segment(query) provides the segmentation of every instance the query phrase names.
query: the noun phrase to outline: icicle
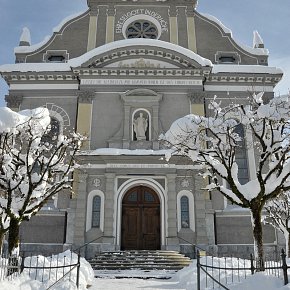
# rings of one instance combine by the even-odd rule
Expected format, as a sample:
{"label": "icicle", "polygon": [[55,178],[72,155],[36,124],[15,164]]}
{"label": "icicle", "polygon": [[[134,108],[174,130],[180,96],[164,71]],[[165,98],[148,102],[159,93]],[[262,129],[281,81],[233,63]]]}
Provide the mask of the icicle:
{"label": "icicle", "polygon": [[253,33],[253,47],[256,48],[264,48],[264,42],[262,38],[258,32],[258,31],[255,30]]}
{"label": "icicle", "polygon": [[31,37],[30,30],[26,27],[24,27],[20,38],[19,46],[30,46],[31,44]]}

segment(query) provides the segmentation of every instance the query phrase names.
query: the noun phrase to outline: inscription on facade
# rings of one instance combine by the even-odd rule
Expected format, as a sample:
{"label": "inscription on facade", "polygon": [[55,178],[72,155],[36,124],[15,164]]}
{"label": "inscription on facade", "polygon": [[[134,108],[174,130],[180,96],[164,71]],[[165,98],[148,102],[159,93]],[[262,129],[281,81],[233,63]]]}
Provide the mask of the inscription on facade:
{"label": "inscription on facade", "polygon": [[202,85],[202,80],[172,79],[119,79],[84,79],[80,81],[82,85],[121,85],[138,86],[136,85],[143,86],[148,86],[152,85],[161,86],[195,86]]}
{"label": "inscription on facade", "polygon": [[131,10],[120,17],[116,24],[116,33],[122,33],[122,30],[125,23],[128,19],[134,16],[140,15],[140,18],[142,14],[143,15],[149,16],[157,20],[160,24],[161,28],[161,32],[168,32],[168,24],[160,14],[154,11],[148,9],[144,9],[140,8],[140,9]]}

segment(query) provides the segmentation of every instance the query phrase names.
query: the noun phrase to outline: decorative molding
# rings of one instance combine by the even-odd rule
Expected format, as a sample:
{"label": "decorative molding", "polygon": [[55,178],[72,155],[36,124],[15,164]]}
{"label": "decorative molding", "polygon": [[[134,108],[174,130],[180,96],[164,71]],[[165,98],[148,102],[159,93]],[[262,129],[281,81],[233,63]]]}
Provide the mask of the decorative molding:
{"label": "decorative molding", "polygon": [[206,99],[206,93],[202,92],[196,92],[198,93],[194,93],[189,96],[190,100],[192,104],[203,104],[204,102],[205,97]]}
{"label": "decorative molding", "polygon": [[88,104],[92,103],[92,101],[95,95],[95,92],[93,91],[88,90],[86,91],[78,91],[77,96],[78,94],[78,99],[79,103],[90,103]]}
{"label": "decorative molding", "polygon": [[88,75],[95,76],[110,76],[114,77],[119,76],[143,76],[141,77],[148,76],[154,76],[152,77],[158,76],[163,77],[167,76],[170,77],[174,76],[181,77],[195,77],[200,78],[204,76],[204,75],[208,75],[209,72],[201,69],[170,69],[146,68],[142,69],[128,68],[122,68],[124,69],[116,68],[94,69],[87,68],[85,69],[78,69],[73,71],[80,76],[84,75],[87,77]]}
{"label": "decorative molding", "polygon": [[129,86],[182,86],[202,86],[202,80],[182,79],[143,79],[131,79],[125,78],[127,79],[82,79],[81,81],[81,85],[96,85],[115,86],[113,85],[122,86],[126,85]]}
{"label": "decorative molding", "polygon": [[[138,48],[132,49],[134,48],[126,49],[126,48],[121,50],[109,53],[103,56],[92,61],[92,63],[87,63],[88,68],[97,68],[106,65],[106,63],[109,63],[113,61],[111,60],[116,60],[120,61],[123,58],[128,58],[128,56],[132,57],[133,56],[144,57],[144,58],[152,56],[157,57],[161,57],[163,61],[167,59],[168,61],[173,63],[177,63],[183,67],[187,68],[191,68],[200,67],[200,66],[201,65],[196,62],[194,66],[189,60],[188,60],[175,54],[171,53],[167,50],[161,50]],[[190,61],[194,62],[193,60]]]}
{"label": "decorative molding", "polygon": [[5,97],[5,101],[6,101],[8,107],[11,108],[19,108],[23,100],[23,96],[6,95]]}
{"label": "decorative molding", "polygon": [[97,178],[93,180],[93,186],[97,188],[101,187],[101,179]]}

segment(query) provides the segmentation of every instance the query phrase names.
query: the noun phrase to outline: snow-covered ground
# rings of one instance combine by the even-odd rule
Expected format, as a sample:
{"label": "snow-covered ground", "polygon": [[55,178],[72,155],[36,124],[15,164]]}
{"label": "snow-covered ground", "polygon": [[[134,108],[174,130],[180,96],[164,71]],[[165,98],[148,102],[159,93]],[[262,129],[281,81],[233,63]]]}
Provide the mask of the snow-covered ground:
{"label": "snow-covered ground", "polygon": [[[81,261],[80,290],[84,290],[88,288],[90,290],[112,290],[116,289],[121,290],[137,290],[144,289],[149,290],[153,289],[158,290],[170,289],[181,290],[197,290],[196,260],[193,260],[191,265],[172,275],[172,278],[167,280],[155,279],[144,279],[128,278],[124,279],[106,278],[93,278],[94,274],[92,268],[83,258]],[[264,273],[259,273],[254,275],[250,275],[245,279],[241,277],[243,276],[240,272],[240,282],[230,283],[232,284],[226,286],[231,290],[290,290],[290,285],[286,286],[283,286],[283,281],[280,274],[280,278],[269,276]],[[23,273],[19,277],[12,281],[4,281],[0,283],[0,290],[43,290],[48,288],[52,283],[49,279],[50,275],[45,275],[45,282],[41,282],[42,277],[39,277],[39,281],[31,280],[27,273]],[[51,288],[53,290],[75,290],[76,288],[75,283],[70,282],[68,278]],[[206,284],[205,275],[201,272],[201,290],[212,290],[212,283]],[[215,263],[217,263],[223,268],[225,259],[221,258],[222,259],[215,259]],[[232,280],[232,272],[227,272],[227,280],[231,282]],[[37,263],[42,263],[39,261],[44,261],[45,257],[39,257]],[[221,277],[225,280],[226,278],[225,274],[221,272]],[[75,272],[71,277],[71,280],[75,281]],[[234,280],[237,280],[237,273],[234,273]],[[32,264],[35,264],[36,259],[32,259]],[[64,253],[63,255],[69,256],[71,253]],[[75,254],[74,259],[76,263],[77,257]],[[30,264],[30,259],[25,262]],[[139,274],[142,276],[143,274],[140,270]],[[220,289],[216,285],[214,289]],[[204,257],[201,262],[205,262]],[[56,263],[56,260],[52,262],[52,264]],[[138,274],[135,270],[133,274]]]}

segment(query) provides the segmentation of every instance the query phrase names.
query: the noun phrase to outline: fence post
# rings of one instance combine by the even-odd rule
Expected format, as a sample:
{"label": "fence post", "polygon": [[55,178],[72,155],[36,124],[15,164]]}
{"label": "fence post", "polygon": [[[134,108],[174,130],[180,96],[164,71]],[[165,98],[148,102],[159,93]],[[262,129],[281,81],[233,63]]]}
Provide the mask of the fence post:
{"label": "fence post", "polygon": [[24,270],[25,264],[25,258],[24,253],[21,260],[20,272],[21,274]]}
{"label": "fence post", "polygon": [[288,268],[286,260],[286,255],[284,249],[282,249],[281,258],[282,256],[282,267],[284,279],[284,285],[287,285],[288,283],[288,277],[287,270]]}
{"label": "fence post", "polygon": [[80,269],[80,257],[81,259],[80,250],[78,254],[77,270],[76,285],[79,290],[79,283]]}
{"label": "fence post", "polygon": [[250,255],[251,267],[251,273],[253,276],[255,272],[254,259],[253,254]]}
{"label": "fence post", "polygon": [[200,254],[199,250],[196,251],[197,265],[197,290],[201,290],[200,271]]}

